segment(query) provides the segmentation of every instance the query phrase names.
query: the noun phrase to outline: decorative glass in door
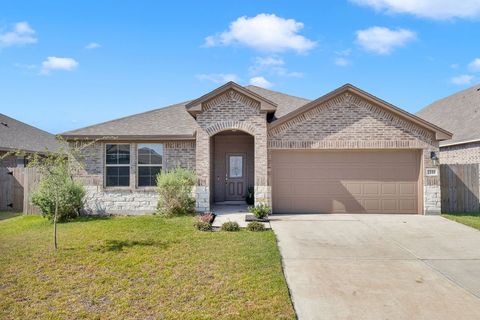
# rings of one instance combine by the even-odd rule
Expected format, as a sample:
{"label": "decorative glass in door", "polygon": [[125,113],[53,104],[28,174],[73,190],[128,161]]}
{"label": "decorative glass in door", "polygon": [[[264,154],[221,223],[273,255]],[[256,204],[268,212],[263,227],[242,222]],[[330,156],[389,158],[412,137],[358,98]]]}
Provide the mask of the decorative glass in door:
{"label": "decorative glass in door", "polygon": [[234,156],[229,156],[229,177],[232,178],[241,178],[243,175],[243,156],[236,155]]}
{"label": "decorative glass in door", "polygon": [[245,199],[246,185],[246,171],[245,162],[246,156],[245,154],[231,153],[227,153],[226,158],[226,172],[225,177],[226,181],[225,186],[226,187],[225,198],[226,201],[237,201]]}

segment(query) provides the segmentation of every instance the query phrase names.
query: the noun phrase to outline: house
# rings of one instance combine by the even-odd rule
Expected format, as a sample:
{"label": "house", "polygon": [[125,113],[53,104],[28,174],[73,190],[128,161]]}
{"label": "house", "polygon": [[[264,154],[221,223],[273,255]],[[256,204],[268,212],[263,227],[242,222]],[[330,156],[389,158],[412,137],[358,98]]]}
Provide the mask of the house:
{"label": "house", "polygon": [[451,140],[440,142],[440,162],[443,164],[480,164],[480,84],[439,100],[427,106],[417,113],[417,115],[448,130],[454,134]]}
{"label": "house", "polygon": [[48,151],[58,151],[60,146],[54,135],[24,123],[0,113],[0,167],[23,167],[26,165],[25,156],[16,156],[6,155],[10,152],[15,151],[21,151],[26,154],[39,153],[43,154]]}
{"label": "house", "polygon": [[216,203],[244,201],[247,187],[255,187],[255,203],[266,203],[273,206],[273,213],[394,213],[435,214],[440,212],[440,189],[436,158],[440,142],[452,138],[449,132],[351,85],[347,84],[313,101],[253,86],[243,86],[230,82],[194,100],[64,133],[64,137],[70,141],[100,139],[83,150],[84,170],[78,174],[87,185],[86,211],[93,213],[138,213],[155,211],[157,200],[154,186],[156,172],[178,166],[194,169],[199,180],[195,189],[197,211],[207,211]]}

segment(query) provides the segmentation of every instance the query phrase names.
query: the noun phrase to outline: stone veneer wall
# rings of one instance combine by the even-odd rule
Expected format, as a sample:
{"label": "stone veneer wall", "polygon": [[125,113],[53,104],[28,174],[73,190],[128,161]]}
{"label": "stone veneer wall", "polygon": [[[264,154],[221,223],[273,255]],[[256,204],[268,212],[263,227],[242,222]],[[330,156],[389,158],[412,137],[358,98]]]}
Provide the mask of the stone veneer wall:
{"label": "stone veneer wall", "polygon": [[197,210],[202,211],[210,210],[211,177],[211,137],[220,132],[228,130],[241,130],[254,136],[255,188],[255,199],[256,203],[262,202],[271,204],[269,189],[267,182],[267,135],[266,112],[260,110],[260,103],[247,97],[233,89],[231,89],[207,101],[202,104],[202,112],[197,115],[196,168],[198,179],[198,185],[196,189],[197,205]]}
{"label": "stone veneer wall", "polygon": [[474,143],[470,143],[450,146],[440,147],[440,162],[443,164],[476,164],[480,163],[480,142],[476,142]]}
{"label": "stone veneer wall", "polygon": [[[77,173],[77,177],[83,181],[86,186],[87,193],[85,201],[85,212],[91,214],[134,214],[151,213],[156,210],[158,198],[154,187],[145,187],[139,188],[135,185],[137,181],[136,176],[137,167],[136,164],[137,144],[145,142],[112,141],[114,142],[98,142],[83,149],[80,158],[72,161],[82,161],[85,169]],[[131,162],[130,169],[130,187],[122,187],[104,188],[104,169],[105,147],[105,143],[130,143]],[[177,166],[193,169],[195,168],[195,141],[159,141],[154,143],[164,143],[164,161],[163,168],[168,169]]]}
{"label": "stone veneer wall", "polygon": [[[310,110],[270,130],[268,144],[269,151],[277,149],[322,149],[326,150],[341,149],[423,149],[424,214],[440,214],[440,182],[439,177],[427,177],[425,169],[437,167],[430,159],[430,151],[438,151],[438,143],[435,139],[434,133],[426,130],[419,126],[400,117],[353,94],[345,93],[317,106]],[[269,174],[271,174],[271,168],[269,164]],[[271,151],[268,156],[271,158]]]}

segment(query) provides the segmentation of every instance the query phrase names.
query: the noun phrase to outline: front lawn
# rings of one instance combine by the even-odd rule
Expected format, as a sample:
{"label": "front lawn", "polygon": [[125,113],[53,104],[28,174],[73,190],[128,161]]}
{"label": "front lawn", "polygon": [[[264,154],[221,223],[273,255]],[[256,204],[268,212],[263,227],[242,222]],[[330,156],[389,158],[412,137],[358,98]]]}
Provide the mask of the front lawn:
{"label": "front lawn", "polygon": [[449,219],[466,225],[480,230],[480,213],[450,213],[448,214],[443,214],[442,216]]}
{"label": "front lawn", "polygon": [[263,319],[290,319],[295,317],[282,271],[280,257],[273,232],[202,232],[192,229],[193,217],[165,219],[155,216],[100,218],[83,218],[74,222],[58,225],[59,251],[55,253],[52,247],[52,224],[38,216],[21,216],[0,221],[0,319],[76,319],[80,318],[97,319],[214,319],[222,318]]}

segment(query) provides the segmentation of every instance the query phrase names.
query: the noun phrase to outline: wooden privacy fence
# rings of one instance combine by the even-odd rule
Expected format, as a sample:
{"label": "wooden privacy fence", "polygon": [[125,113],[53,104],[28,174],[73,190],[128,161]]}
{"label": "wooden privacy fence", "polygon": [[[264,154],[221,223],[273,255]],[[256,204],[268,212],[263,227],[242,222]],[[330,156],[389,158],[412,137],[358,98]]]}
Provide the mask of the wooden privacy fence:
{"label": "wooden privacy fence", "polygon": [[479,164],[463,164],[449,165],[445,164],[440,166],[441,194],[441,202],[442,212],[446,213],[459,212],[480,212],[479,200],[480,198],[479,189],[480,182],[479,171]]}
{"label": "wooden privacy fence", "polygon": [[0,167],[0,211],[12,211],[21,212],[28,214],[40,213],[39,209],[30,203],[30,198],[32,193],[40,180],[40,174],[36,168],[10,168]]}

